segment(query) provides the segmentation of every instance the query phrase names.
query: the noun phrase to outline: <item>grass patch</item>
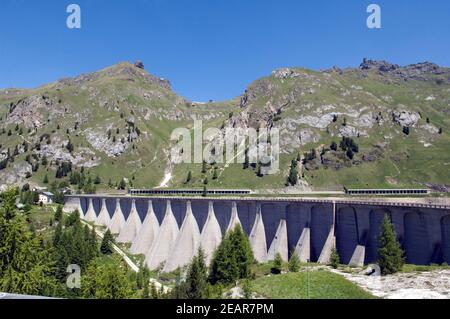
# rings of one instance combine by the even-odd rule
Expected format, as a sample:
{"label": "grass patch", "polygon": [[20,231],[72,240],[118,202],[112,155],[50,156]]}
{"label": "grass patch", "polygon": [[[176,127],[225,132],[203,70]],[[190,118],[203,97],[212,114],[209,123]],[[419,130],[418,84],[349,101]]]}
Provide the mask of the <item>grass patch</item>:
{"label": "grass patch", "polygon": [[[273,299],[373,299],[375,297],[361,288],[347,280],[342,276],[323,270],[318,271],[291,273],[262,277],[254,280],[252,285],[255,292],[265,297]],[[309,278],[309,290],[308,287],[308,276]]]}
{"label": "grass patch", "polygon": [[450,265],[444,265],[446,264],[440,265],[417,265],[405,264],[400,272],[405,273],[423,272],[427,272],[439,270],[446,270],[450,269]]}

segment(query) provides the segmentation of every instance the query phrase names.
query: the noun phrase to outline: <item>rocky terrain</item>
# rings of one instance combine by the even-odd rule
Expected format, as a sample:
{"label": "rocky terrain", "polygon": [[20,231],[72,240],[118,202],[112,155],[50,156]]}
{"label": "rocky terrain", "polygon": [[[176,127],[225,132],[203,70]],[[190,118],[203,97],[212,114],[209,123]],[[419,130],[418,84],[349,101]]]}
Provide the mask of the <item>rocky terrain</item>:
{"label": "rocky terrain", "polygon": [[[31,90],[0,89],[0,185],[32,183],[42,185],[44,180],[60,183],[70,178],[75,172],[84,174],[87,181],[99,176],[98,189],[115,189],[124,177],[130,187],[154,187],[162,184],[171,187],[231,187],[265,189],[284,189],[292,160],[299,161],[297,185],[290,185],[290,189],[340,190],[345,185],[380,187],[418,186],[446,192],[450,187],[450,134],[450,69],[426,62],[402,67],[388,62],[364,59],[359,67],[343,69],[335,67],[329,70],[315,71],[298,68],[285,68],[273,71],[270,76],[257,80],[248,87],[240,98],[219,103],[193,103],[173,92],[169,81],[154,76],[147,72],[142,62],[118,64],[100,71],[54,82]],[[207,164],[205,168],[200,164],[171,164],[170,153],[171,146],[170,135],[173,129],[181,127],[192,128],[194,119],[202,119],[204,128],[278,128],[280,132],[280,172],[267,176],[267,170],[254,165],[244,169],[242,164]],[[63,167],[63,163],[71,162],[71,168]],[[189,170],[192,178],[186,182]]]}

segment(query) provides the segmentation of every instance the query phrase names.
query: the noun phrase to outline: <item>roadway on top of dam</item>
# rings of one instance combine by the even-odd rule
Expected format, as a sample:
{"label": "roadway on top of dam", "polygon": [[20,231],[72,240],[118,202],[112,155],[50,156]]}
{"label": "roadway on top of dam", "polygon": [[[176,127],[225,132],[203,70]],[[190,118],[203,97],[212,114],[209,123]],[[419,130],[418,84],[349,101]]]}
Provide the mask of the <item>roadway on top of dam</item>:
{"label": "roadway on top of dam", "polygon": [[444,198],[371,198],[328,197],[324,198],[316,197],[267,197],[257,196],[253,197],[245,196],[219,196],[213,197],[191,196],[142,196],[123,194],[75,194],[71,195],[64,195],[69,198],[104,198],[127,199],[148,199],[171,200],[185,200],[208,201],[245,201],[268,202],[280,202],[313,203],[343,204],[352,205],[399,207],[432,208],[437,209],[450,209],[450,199]]}

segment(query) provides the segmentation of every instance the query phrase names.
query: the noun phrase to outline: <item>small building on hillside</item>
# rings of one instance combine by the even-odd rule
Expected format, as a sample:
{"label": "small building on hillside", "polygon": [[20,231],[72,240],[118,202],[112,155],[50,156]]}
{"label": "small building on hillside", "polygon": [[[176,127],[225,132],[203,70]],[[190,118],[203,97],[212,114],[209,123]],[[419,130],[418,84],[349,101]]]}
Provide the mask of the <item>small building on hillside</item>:
{"label": "small building on hillside", "polygon": [[39,195],[39,202],[45,205],[54,203],[53,202],[54,196],[54,194],[50,192],[40,192]]}

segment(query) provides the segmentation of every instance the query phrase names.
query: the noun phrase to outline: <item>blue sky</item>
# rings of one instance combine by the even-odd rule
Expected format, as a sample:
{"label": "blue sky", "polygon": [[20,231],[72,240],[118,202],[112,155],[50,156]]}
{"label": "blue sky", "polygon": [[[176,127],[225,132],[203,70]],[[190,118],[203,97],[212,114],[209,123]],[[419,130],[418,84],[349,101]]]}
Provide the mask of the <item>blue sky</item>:
{"label": "blue sky", "polygon": [[[359,65],[363,57],[388,60],[400,64],[430,61],[450,67],[450,0],[373,0],[369,1],[357,0],[172,0],[44,0],[40,1],[18,0],[0,0],[0,87],[34,87],[64,77],[97,70],[119,62],[141,59],[150,73],[170,79],[176,92],[194,101],[223,100],[240,95],[251,82],[277,68],[287,66],[300,66],[315,69],[329,68],[335,65],[343,67]],[[366,27],[366,8],[371,3],[378,3],[382,9],[382,30],[371,30]],[[66,27],[66,7],[72,3],[80,4],[82,11],[82,30],[71,30]]]}

